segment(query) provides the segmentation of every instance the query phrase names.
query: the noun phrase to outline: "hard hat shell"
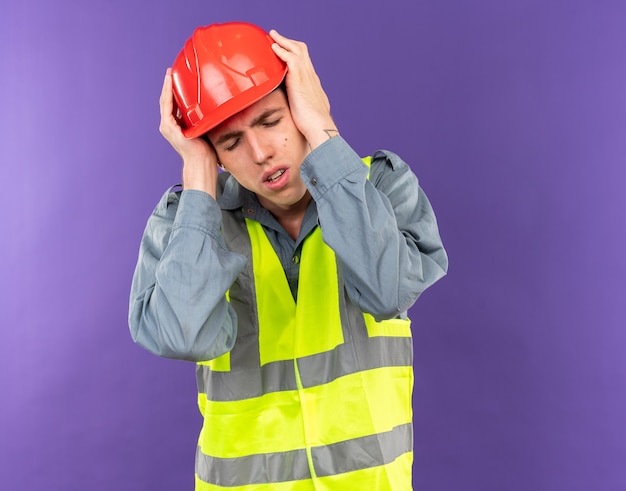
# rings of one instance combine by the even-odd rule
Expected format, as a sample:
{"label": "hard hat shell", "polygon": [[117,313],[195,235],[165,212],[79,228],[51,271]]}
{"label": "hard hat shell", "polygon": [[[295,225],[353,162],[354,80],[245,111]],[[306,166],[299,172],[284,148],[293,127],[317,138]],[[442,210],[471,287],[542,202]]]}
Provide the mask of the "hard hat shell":
{"label": "hard hat shell", "polygon": [[266,96],[280,85],[287,71],[286,64],[276,56],[271,47],[274,42],[267,32],[255,25],[244,22],[219,23],[197,28],[187,41],[172,65],[173,92],[177,107],[176,116],[185,137],[192,138],[200,136],[232,116]]}

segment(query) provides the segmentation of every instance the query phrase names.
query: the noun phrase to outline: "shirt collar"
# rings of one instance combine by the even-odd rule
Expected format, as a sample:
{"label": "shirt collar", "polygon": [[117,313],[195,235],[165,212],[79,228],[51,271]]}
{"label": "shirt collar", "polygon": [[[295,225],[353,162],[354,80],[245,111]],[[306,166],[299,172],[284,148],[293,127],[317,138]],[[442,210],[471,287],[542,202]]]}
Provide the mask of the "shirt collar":
{"label": "shirt collar", "polygon": [[232,175],[228,175],[225,179],[223,190],[217,201],[222,210],[232,210],[241,209],[244,217],[257,221],[263,225],[285,233],[284,231],[272,214],[261,205],[255,193],[248,190],[239,184],[237,180]]}
{"label": "shirt collar", "polygon": [[[258,200],[256,194],[241,186],[238,182],[232,175],[228,174],[225,180],[223,190],[217,201],[218,204],[222,210],[230,210],[241,209],[243,213],[244,217],[253,219],[286,235],[286,233],[269,211],[262,207]],[[307,235],[317,224],[318,220],[317,209],[314,199],[310,201],[302,226],[301,236]]]}
{"label": "shirt collar", "polygon": [[226,178],[222,192],[217,201],[221,209],[226,210],[232,210],[244,207],[244,203],[249,200],[252,199],[258,203],[255,195],[240,185],[232,175],[228,174]]}

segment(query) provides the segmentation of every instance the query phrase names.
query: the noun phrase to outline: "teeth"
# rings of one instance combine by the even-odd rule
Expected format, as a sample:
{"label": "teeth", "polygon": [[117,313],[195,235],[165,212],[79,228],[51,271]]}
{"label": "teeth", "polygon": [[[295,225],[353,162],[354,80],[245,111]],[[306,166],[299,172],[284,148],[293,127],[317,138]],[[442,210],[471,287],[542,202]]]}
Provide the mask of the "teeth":
{"label": "teeth", "polygon": [[272,182],[278,179],[285,171],[284,170],[280,170],[268,177],[268,181]]}

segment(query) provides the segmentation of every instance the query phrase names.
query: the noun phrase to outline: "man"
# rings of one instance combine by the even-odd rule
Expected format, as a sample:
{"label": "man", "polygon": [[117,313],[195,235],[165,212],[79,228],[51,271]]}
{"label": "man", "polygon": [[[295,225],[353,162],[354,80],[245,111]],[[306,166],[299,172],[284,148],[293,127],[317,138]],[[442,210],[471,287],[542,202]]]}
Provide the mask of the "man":
{"label": "man", "polygon": [[196,490],[411,490],[412,440],[412,342],[406,312],[423,290],[447,273],[447,260],[431,206],[409,167],[395,154],[380,151],[363,161],[343,140],[331,116],[329,101],[315,72],[305,44],[242,22],[197,28],[167,73],[160,98],[161,132],[183,159],[183,191],[166,192],[147,223],[131,291],[129,322],[134,341],[159,356],[196,361],[200,409],[204,419],[196,456]]}

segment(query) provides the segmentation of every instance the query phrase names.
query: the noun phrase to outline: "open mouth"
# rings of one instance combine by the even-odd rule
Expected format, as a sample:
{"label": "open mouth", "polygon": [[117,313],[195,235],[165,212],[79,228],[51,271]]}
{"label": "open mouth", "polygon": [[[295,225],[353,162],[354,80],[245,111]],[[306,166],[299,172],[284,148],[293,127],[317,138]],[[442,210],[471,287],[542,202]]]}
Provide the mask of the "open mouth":
{"label": "open mouth", "polygon": [[272,183],[276,181],[284,174],[285,170],[283,169],[281,170],[279,170],[274,173],[267,178],[267,182],[268,182]]}

